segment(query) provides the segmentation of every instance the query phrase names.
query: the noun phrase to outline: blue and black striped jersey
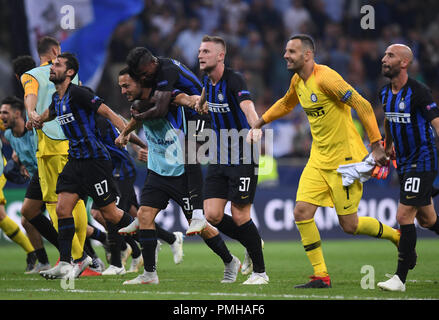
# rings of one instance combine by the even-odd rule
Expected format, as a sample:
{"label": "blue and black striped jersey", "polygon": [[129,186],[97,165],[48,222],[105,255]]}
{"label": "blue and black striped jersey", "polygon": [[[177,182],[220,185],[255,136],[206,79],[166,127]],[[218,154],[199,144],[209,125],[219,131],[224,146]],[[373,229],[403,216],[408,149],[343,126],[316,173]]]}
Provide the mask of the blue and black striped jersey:
{"label": "blue and black striped jersey", "polygon": [[390,84],[385,85],[380,92],[380,99],[383,106],[385,115],[390,125],[390,130],[394,143],[398,168],[398,173],[415,172],[436,171],[438,166],[437,159],[437,152],[435,140],[435,135],[430,123],[434,118],[439,117],[439,110],[436,104],[433,100],[431,92],[429,88],[417,81],[409,77],[407,83],[397,94],[393,94]]}
{"label": "blue and black striped jersey", "polygon": [[[166,58],[158,58],[159,62],[159,69],[155,80],[156,84],[155,90],[162,91],[172,91],[176,89],[188,95],[200,95],[202,90],[202,83],[194,73],[182,63],[174,59]],[[195,110],[185,107],[184,108],[186,115],[186,120],[201,120],[210,121],[208,116],[198,114]]]}
{"label": "blue and black striped jersey", "polygon": [[132,158],[128,152],[126,148],[120,148],[116,146],[114,141],[118,137],[120,133],[118,129],[112,124],[110,120],[98,114],[96,118],[96,126],[101,139],[110,154],[113,166],[113,176],[118,180],[124,180],[128,178],[136,177],[136,171],[134,162]]}
{"label": "blue and black striped jersey", "polygon": [[55,117],[60,124],[63,131],[69,142],[69,157],[77,159],[101,159],[110,160],[111,158],[109,153],[102,141],[98,137],[95,119],[98,109],[103,102],[103,100],[87,89],[71,83],[61,99],[56,91],[52,98],[52,102],[49,108],[50,115]]}
{"label": "blue and black striped jersey", "polygon": [[[245,100],[251,100],[250,92],[248,90],[246,84],[242,75],[229,68],[225,68],[222,78],[214,86],[206,74],[203,78],[203,85],[205,88],[206,98],[211,119],[211,128],[216,133],[217,141],[217,159],[218,163],[227,164],[239,164],[243,162],[244,150],[246,134],[250,128],[245,115],[240,106],[240,103]],[[221,139],[221,135],[230,134],[232,139]],[[224,157],[227,149],[227,159]]]}

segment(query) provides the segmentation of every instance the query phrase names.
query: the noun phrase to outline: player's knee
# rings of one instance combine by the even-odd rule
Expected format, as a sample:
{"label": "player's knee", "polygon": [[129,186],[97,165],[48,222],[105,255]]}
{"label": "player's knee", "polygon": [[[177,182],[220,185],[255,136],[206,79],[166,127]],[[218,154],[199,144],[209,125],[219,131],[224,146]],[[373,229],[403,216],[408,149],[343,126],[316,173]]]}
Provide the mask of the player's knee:
{"label": "player's knee", "polygon": [[340,221],[340,225],[343,231],[348,234],[355,234],[355,233],[357,229],[357,224],[355,224],[351,222],[344,222]]}
{"label": "player's knee", "polygon": [[206,218],[211,224],[216,225],[220,223],[222,219],[223,212],[219,212],[215,207],[206,205],[204,209],[204,213]]}
{"label": "player's knee", "polygon": [[56,213],[59,219],[67,218],[72,217],[72,211],[71,206],[69,206],[61,202],[58,202],[56,208]]}
{"label": "player's knee", "polygon": [[307,220],[312,218],[309,213],[304,206],[297,204],[294,209],[293,214],[294,212],[294,217],[296,221],[300,221]]}
{"label": "player's knee", "polygon": [[30,224],[28,220],[23,216],[21,218],[21,223],[23,227],[23,228],[27,229],[27,228]]}

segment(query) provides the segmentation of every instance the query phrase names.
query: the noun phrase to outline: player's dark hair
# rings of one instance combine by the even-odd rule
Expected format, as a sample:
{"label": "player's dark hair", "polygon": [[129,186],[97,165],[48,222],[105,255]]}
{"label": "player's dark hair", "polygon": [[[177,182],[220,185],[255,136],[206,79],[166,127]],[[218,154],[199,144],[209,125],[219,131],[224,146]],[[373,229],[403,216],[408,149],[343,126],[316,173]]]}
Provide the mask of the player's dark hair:
{"label": "player's dark hair", "polygon": [[126,62],[128,66],[132,71],[136,71],[138,68],[140,64],[148,64],[156,59],[155,57],[147,48],[143,47],[136,47],[131,50],[128,55],[126,59]]}
{"label": "player's dark hair", "polygon": [[296,34],[291,37],[290,40],[299,39],[305,47],[309,48],[314,54],[315,52],[315,43],[312,37],[308,35],[304,34]]}
{"label": "player's dark hair", "polygon": [[72,79],[75,77],[79,69],[79,63],[77,59],[73,53],[67,52],[65,52],[61,54],[56,57],[61,58],[67,59],[66,60],[66,71],[70,69],[74,69],[74,73],[71,78]]}
{"label": "player's dark hair", "polygon": [[223,48],[226,53],[226,44],[225,40],[222,37],[218,36],[214,36],[206,35],[202,37],[202,42],[213,42],[222,45]]}
{"label": "player's dark hair", "polygon": [[130,74],[130,69],[129,67],[125,67],[119,71],[119,76],[125,75],[126,74]]}
{"label": "player's dark hair", "polygon": [[48,53],[53,46],[60,46],[60,44],[55,38],[48,36],[43,36],[38,42],[37,47],[37,51],[40,56],[44,54]]}
{"label": "player's dark hair", "polygon": [[23,55],[16,58],[12,61],[13,69],[14,73],[18,75],[18,77],[20,77],[26,72],[36,67],[36,64],[34,60],[31,56],[27,55]]}
{"label": "player's dark hair", "polygon": [[23,116],[25,110],[25,106],[23,100],[15,96],[6,96],[1,102],[2,106],[3,104],[10,105],[12,109],[17,110],[19,110]]}

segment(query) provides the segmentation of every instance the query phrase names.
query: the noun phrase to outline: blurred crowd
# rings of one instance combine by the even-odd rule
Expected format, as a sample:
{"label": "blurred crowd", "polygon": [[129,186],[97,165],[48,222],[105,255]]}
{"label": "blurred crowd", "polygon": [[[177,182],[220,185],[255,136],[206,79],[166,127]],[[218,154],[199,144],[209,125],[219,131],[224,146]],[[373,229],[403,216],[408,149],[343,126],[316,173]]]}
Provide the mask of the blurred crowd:
{"label": "blurred crowd", "polygon": [[[226,64],[242,72],[245,76],[259,115],[287,91],[292,74],[287,71],[283,55],[286,42],[291,35],[298,33],[312,34],[316,42],[316,62],[328,65],[337,71],[358,91],[373,104],[380,126],[383,119],[381,104],[377,100],[378,89],[387,81],[381,75],[381,59],[386,47],[392,43],[405,43],[411,47],[416,58],[411,68],[411,76],[423,81],[433,89],[436,101],[439,95],[439,2],[408,0],[403,1],[389,0],[375,1],[349,0],[193,0],[189,1],[145,0],[145,10],[140,16],[125,23],[117,29],[110,46],[110,58],[98,93],[122,106],[126,103],[117,91],[116,75],[123,65],[128,51],[135,46],[145,46],[158,56],[167,56],[180,60],[199,75],[197,55],[201,39],[205,34],[220,35],[226,39],[227,47]],[[276,158],[305,157],[309,155],[311,139],[305,114],[298,108],[287,117],[272,124],[274,139],[273,153]],[[372,5],[375,15],[375,29],[362,29],[360,23],[365,14],[360,11],[364,5]],[[364,133],[359,125],[360,134]]]}
{"label": "blurred crowd", "polygon": [[[226,64],[243,73],[246,79],[259,115],[286,93],[292,75],[287,69],[283,57],[285,44],[290,36],[297,33],[306,33],[312,35],[316,42],[316,61],[331,67],[341,74],[353,87],[372,103],[380,125],[383,120],[383,110],[377,98],[378,89],[387,81],[381,75],[381,59],[386,47],[392,43],[404,43],[412,48],[415,58],[410,71],[411,76],[425,83],[432,88],[435,99],[439,102],[439,2],[434,0],[421,1],[413,0],[398,1],[394,0],[246,0],[145,0],[145,8],[142,14],[120,25],[115,32],[110,45],[107,65],[97,92],[121,113],[129,116],[128,102],[121,96],[117,81],[117,74],[124,65],[125,59],[130,49],[136,46],[145,46],[158,56],[172,57],[182,62],[199,75],[197,55],[201,38],[206,34],[223,36],[227,43]],[[276,158],[306,158],[309,154],[311,139],[305,114],[297,107],[289,116],[273,123],[274,140],[273,153]],[[365,15],[360,8],[369,4],[374,10],[374,29],[361,29],[361,20]]]}

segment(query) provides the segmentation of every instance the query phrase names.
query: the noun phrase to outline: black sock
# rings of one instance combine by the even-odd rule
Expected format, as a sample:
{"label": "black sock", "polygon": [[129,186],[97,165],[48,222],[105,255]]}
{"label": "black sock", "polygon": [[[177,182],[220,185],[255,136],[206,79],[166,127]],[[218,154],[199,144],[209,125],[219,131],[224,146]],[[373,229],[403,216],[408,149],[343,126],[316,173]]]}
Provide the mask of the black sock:
{"label": "black sock", "polygon": [[138,258],[141,254],[140,248],[138,246],[136,241],[130,235],[126,235],[125,237],[124,235],[125,242],[129,244],[132,249],[132,254],[131,252],[132,258]]}
{"label": "black sock", "polygon": [[46,264],[49,263],[47,254],[45,248],[43,247],[44,248],[37,249],[36,248],[35,253],[39,262],[42,264]]}
{"label": "black sock", "polygon": [[120,220],[116,225],[117,229],[118,230],[127,226],[135,219],[132,216],[125,212],[124,212]]}
{"label": "black sock", "polygon": [[110,250],[111,255],[110,264],[120,268],[121,266],[122,268],[121,255],[121,246],[123,239],[121,235],[116,232],[121,228],[119,228],[115,225],[107,221],[108,235],[108,242]]}
{"label": "black sock", "polygon": [[104,244],[106,242],[107,238],[107,233],[98,229],[98,228],[92,226],[93,230],[93,232],[90,236],[90,238],[95,240],[99,241]]}
{"label": "black sock", "polygon": [[93,247],[92,246],[90,239],[88,237],[85,239],[84,246],[84,250],[88,256],[89,256],[94,259],[95,258],[97,258],[97,255]]}
{"label": "black sock", "polygon": [[434,225],[429,228],[429,230],[434,231],[435,233],[439,235],[439,216],[437,216],[436,219],[436,221]]}
{"label": "black sock", "polygon": [[169,244],[171,244],[170,245],[174,243],[176,239],[175,234],[166,230],[162,228],[157,224],[155,224],[155,227],[157,232],[157,236],[158,238],[163,240]]}
{"label": "black sock", "polygon": [[58,238],[60,257],[60,261],[71,263],[71,256],[72,242],[75,232],[74,218],[72,217],[70,218],[58,219]]}
{"label": "black sock", "polygon": [[144,261],[144,267],[145,271],[150,272],[154,272],[156,269],[155,252],[157,244],[157,234],[156,230],[150,230],[141,229],[139,232],[139,241],[141,245],[142,249],[142,254]]}
{"label": "black sock", "polygon": [[121,244],[121,251],[123,251],[127,249],[127,242],[125,241],[125,237],[122,237]]}
{"label": "black sock", "polygon": [[193,209],[203,209],[203,176],[202,171],[201,164],[198,163],[194,164],[186,164],[185,169],[187,174],[188,188],[190,195],[190,199]]}
{"label": "black sock", "polygon": [[414,268],[416,261],[416,254],[415,250],[417,238],[416,229],[414,224],[410,224],[406,225],[400,225],[401,235],[398,251],[398,264],[396,274],[404,284],[409,270]]}
{"label": "black sock", "polygon": [[239,231],[238,227],[230,215],[226,214],[224,214],[222,219],[219,224],[215,225],[216,228],[229,237],[236,240],[239,240]]}
{"label": "black sock", "polygon": [[38,230],[38,231],[42,236],[58,249],[59,249],[58,237],[58,233],[54,227],[53,226],[49,219],[42,214],[40,212],[40,214],[28,221]]}
{"label": "black sock", "polygon": [[261,273],[265,272],[265,265],[262,251],[262,247],[261,238],[257,229],[255,225],[251,219],[249,221],[238,227],[239,241],[246,249],[253,263],[253,268],[254,272]]}
{"label": "black sock", "polygon": [[211,250],[217,254],[223,261],[225,263],[229,263],[231,262],[233,258],[225,243],[220,235],[220,234],[208,239],[204,239],[205,242]]}

